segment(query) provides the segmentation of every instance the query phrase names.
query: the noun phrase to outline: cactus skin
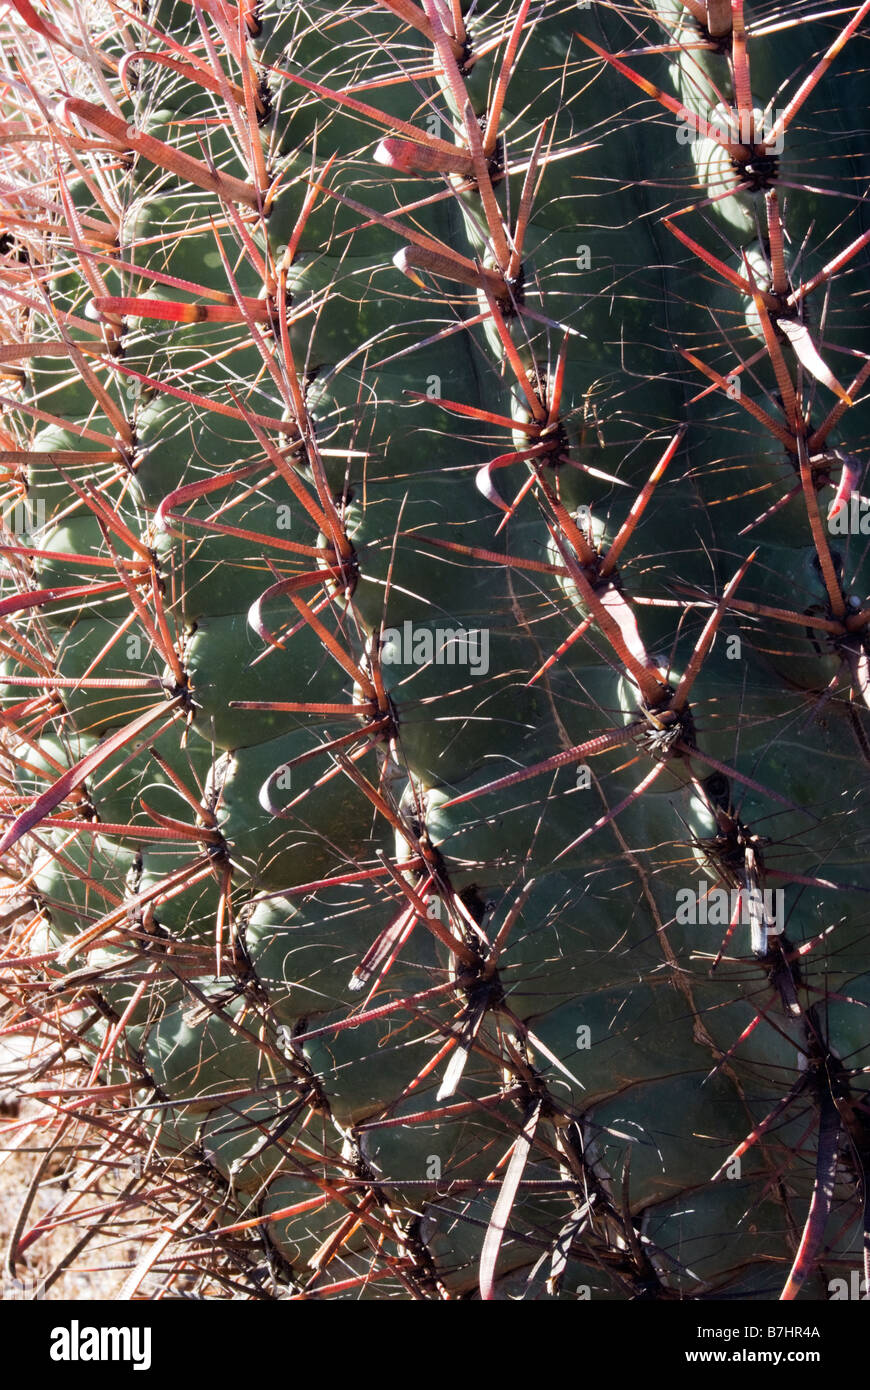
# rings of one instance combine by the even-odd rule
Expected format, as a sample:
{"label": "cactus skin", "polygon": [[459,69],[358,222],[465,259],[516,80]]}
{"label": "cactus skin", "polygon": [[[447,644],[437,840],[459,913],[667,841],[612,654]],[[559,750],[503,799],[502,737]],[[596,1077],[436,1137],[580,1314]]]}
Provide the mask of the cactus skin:
{"label": "cactus skin", "polygon": [[[861,309],[869,267],[862,219],[864,11],[777,27],[735,4],[732,28],[714,40],[679,0],[589,10],[497,0],[460,35],[444,29],[451,6],[383,3],[236,7],[210,0],[201,26],[190,6],[159,3],[137,22],[95,24],[88,55],[27,26],[29,10],[6,21],[39,73],[52,46],[69,75],[46,192],[22,158],[4,246],[12,409],[3,435],[7,512],[23,497],[45,523],[33,538],[6,534],[2,650],[9,750],[18,763],[4,810],[6,868],[34,897],[16,957],[76,1017],[93,1114],[111,1113],[119,1162],[147,1156],[139,1191],[194,1181],[203,1201],[180,1232],[221,1227],[202,1288],[330,1298],[818,1299],[860,1259],[870,1118],[866,1096],[868,700],[868,561],[862,534],[835,537],[824,512],[858,485],[868,430]],[[702,880],[711,890],[783,892],[785,931],[686,921],[681,905]],[[778,158],[739,132],[751,101],[787,104],[811,73],[819,79],[789,118]],[[17,87],[12,109],[44,165],[41,113]],[[737,122],[727,151],[706,133],[722,100]],[[35,1030],[49,1022],[38,989],[24,997]],[[487,637],[451,654],[458,633]]]}

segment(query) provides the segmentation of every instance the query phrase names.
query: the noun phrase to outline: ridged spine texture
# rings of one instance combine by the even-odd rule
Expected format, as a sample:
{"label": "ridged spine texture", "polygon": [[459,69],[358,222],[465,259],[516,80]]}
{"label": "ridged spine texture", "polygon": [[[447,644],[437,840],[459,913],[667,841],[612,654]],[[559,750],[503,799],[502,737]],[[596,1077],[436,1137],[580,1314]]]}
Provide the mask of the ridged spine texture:
{"label": "ridged spine texture", "polygon": [[[67,145],[27,338],[75,346],[30,358],[6,467],[45,525],[28,547],[6,548],[4,665],[18,767],[9,823],[42,915],[29,947],[55,983],[87,965],[92,1021],[81,1045],[140,1110],[135,1141],[152,1164],[197,1163],[206,1205],[240,1220],[286,1213],[255,1228],[281,1284],[327,1297],[726,1298],[827,1297],[829,1281],[860,1261],[867,1154],[867,636],[867,539],[826,525],[831,490],[868,442],[862,385],[841,405],[807,343],[847,389],[866,349],[867,248],[792,303],[787,298],[866,232],[865,30],[850,39],[789,123],[780,152],[739,163],[691,123],[740,106],[740,34],[712,33],[676,0],[609,8],[548,0],[526,7],[496,141],[482,149],[519,6],[512,0],[476,6],[463,36],[449,29],[454,6],[426,2],[417,29],[374,2],[238,9],[217,0],[202,12],[163,3],[101,40],[102,78],[69,93],[129,123],[127,140],[72,102],[59,117]],[[753,105],[782,110],[846,21],[796,4],[791,28],[746,8]],[[745,909],[713,971],[730,920],[687,921],[679,905],[702,884]],[[674,453],[613,568],[603,560],[668,444]],[[751,929],[744,905],[750,887],[782,895],[781,920]],[[590,50],[586,38],[681,104],[678,115]],[[724,591],[753,552],[709,645],[691,657]],[[161,162],[145,136],[219,174]],[[405,122],[423,133],[410,163]]]}

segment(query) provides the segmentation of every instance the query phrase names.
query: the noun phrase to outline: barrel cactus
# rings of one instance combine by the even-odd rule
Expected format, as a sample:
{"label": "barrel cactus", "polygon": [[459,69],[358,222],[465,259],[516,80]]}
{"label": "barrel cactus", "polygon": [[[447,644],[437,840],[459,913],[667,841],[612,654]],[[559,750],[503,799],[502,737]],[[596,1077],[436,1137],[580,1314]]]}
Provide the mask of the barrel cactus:
{"label": "barrel cactus", "polygon": [[[867,1076],[869,574],[862,484],[868,430],[866,149],[863,87],[870,2],[825,12],[803,0],[780,12],[736,0],[490,0],[97,3],[10,1],[4,81],[2,670],[5,777],[1,854],[20,901],[2,969],[13,1031],[54,1043],[32,1073],[53,1100],[79,1175],[111,1161],[157,1229],[125,1288],[176,1288],[182,1273],[205,1296],[359,1299],[823,1299],[862,1262],[870,1133]],[[19,1230],[21,1268],[35,1235]]]}

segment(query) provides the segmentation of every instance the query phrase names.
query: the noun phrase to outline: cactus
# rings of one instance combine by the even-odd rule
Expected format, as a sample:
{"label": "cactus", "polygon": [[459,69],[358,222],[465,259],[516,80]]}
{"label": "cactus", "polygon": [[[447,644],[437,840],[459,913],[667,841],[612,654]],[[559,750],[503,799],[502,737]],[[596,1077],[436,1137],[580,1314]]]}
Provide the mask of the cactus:
{"label": "cactus", "polygon": [[868,422],[863,304],[868,282],[862,85],[870,2],[825,14],[801,0],[784,12],[711,0],[579,5],[543,0],[168,4],[131,10],[10,0],[5,88],[3,537],[4,865],[18,900],[2,975],[13,1031],[55,1042],[52,1064],[33,1062],[86,1183],[108,1163],[160,1229],[124,1289],[172,1290],[191,1278],[205,1296],[437,1299],[824,1299],[866,1250],[868,915],[868,567],[861,483]]}

